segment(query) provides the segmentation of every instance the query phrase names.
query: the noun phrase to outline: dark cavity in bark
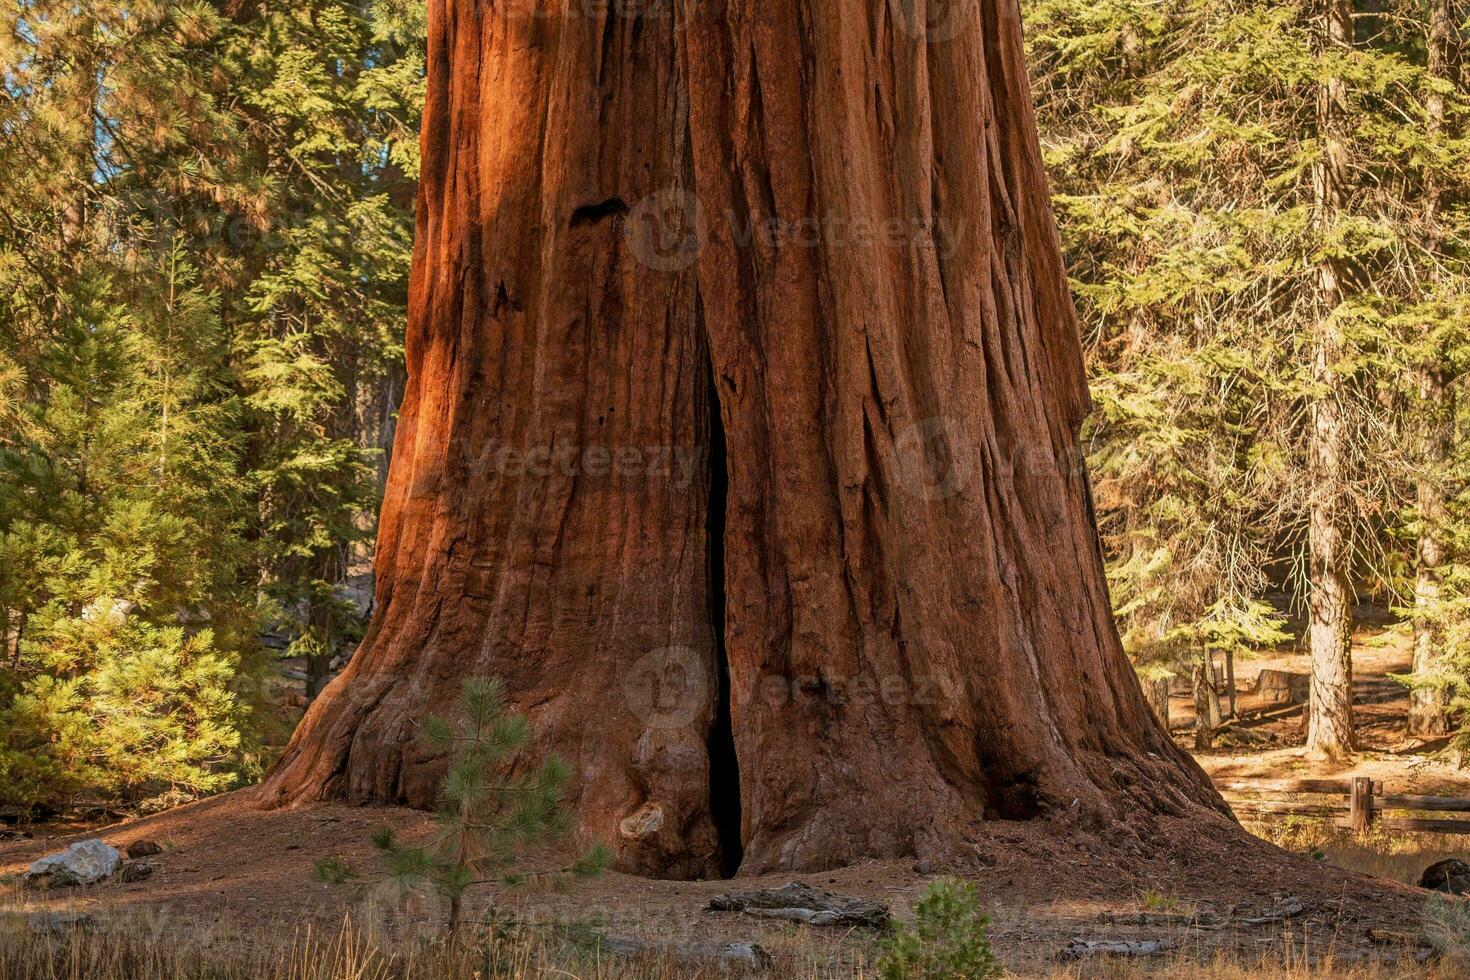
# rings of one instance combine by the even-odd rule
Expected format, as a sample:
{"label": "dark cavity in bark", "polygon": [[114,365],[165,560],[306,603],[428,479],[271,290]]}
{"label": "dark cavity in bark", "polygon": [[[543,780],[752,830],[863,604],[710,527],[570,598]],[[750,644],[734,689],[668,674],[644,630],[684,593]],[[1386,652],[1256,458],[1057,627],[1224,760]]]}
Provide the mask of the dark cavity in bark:
{"label": "dark cavity in bark", "polygon": [[730,700],[731,694],[730,674],[725,639],[725,539],[729,476],[726,440],[717,388],[712,363],[707,360],[706,436],[709,480],[706,524],[710,615],[717,671],[716,712],[708,739],[710,808],[719,843],[721,870],[726,877],[733,877],[738,871],[743,855],[739,766],[735,746]]}
{"label": "dark cavity in bark", "polygon": [[585,205],[576,208],[571,216],[570,226],[574,228],[585,225],[597,223],[609,217],[626,215],[629,209],[626,203],[620,198],[614,197],[595,204]]}

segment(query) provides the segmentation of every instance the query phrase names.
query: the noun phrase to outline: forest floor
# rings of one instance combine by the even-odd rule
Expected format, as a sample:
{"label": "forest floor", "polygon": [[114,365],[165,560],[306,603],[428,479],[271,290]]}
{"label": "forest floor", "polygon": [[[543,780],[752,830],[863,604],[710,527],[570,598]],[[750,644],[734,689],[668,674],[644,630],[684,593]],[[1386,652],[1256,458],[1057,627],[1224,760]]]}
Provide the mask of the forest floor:
{"label": "forest floor", "polygon": [[[1470,798],[1470,770],[1455,766],[1447,738],[1425,740],[1407,735],[1408,694],[1392,676],[1409,672],[1412,655],[1406,636],[1376,629],[1360,629],[1354,639],[1354,706],[1360,749],[1349,763],[1310,758],[1304,748],[1304,713],[1301,705],[1277,705],[1254,691],[1259,674],[1268,670],[1308,677],[1310,666],[1307,654],[1290,650],[1237,663],[1239,722],[1224,730],[1213,750],[1193,749],[1193,703],[1188,693],[1176,693],[1170,702],[1173,734],[1214,780],[1289,779],[1344,779],[1363,775],[1382,782],[1390,793]],[[1255,833],[1302,853],[1319,853],[1330,863],[1413,885],[1427,866],[1447,856],[1470,861],[1470,836],[1378,832],[1363,838],[1332,831],[1321,821],[1290,818],[1263,825],[1249,824]]]}
{"label": "forest floor", "polygon": [[[1271,961],[1328,964],[1395,963],[1397,975],[1456,976],[1417,963],[1415,941],[1400,949],[1370,940],[1369,930],[1417,938],[1425,908],[1426,893],[1397,883],[1350,873],[1185,821],[1161,820],[1149,835],[1149,846],[1125,861],[1109,842],[1039,822],[994,824],[983,849],[985,864],[968,872],[990,909],[994,947],[1010,970],[1025,975],[1057,975],[1057,953],[1073,939],[1167,939],[1188,963]],[[375,935],[395,937],[432,927],[430,908],[399,909],[393,898],[360,886],[325,884],[314,879],[314,863],[333,853],[366,870],[372,867],[371,829],[390,826],[408,840],[430,829],[424,814],[396,808],[326,805],[305,810],[261,812],[248,789],[89,833],[118,846],[146,839],[163,845],[152,879],[134,884],[110,884],[75,893],[25,892],[13,883],[4,903],[13,914],[86,911],[124,931],[188,936],[190,945],[236,951],[311,929],[316,935],[333,935],[347,914]],[[731,881],[664,882],[610,873],[565,893],[511,892],[499,898],[500,909],[525,922],[571,934],[594,931],[659,940],[759,942],[777,957],[776,976],[859,976],[872,955],[872,937],[704,911],[711,898],[730,889]],[[905,917],[931,877],[902,862],[871,862],[831,872],[740,879],[739,888],[779,885],[795,877],[831,891],[881,900]],[[1191,928],[1186,921],[1195,914],[1244,919],[1265,913],[1286,896],[1300,897],[1307,910],[1284,921],[1219,929]],[[0,879],[14,876],[39,855],[60,849],[71,837],[0,844]]]}
{"label": "forest floor", "polygon": [[[1253,831],[1287,850],[1196,822],[1162,819],[1128,837],[1106,829],[1099,836],[1045,822],[992,822],[975,867],[966,870],[989,909],[993,947],[1010,972],[1026,976],[1333,977],[1470,977],[1470,961],[1421,953],[1427,932],[1447,933],[1449,945],[1470,945],[1470,904],[1410,887],[1424,867],[1445,856],[1470,859],[1470,838],[1423,835],[1353,835],[1294,817]],[[5,945],[21,941],[77,954],[81,939],[38,936],[32,927],[50,913],[88,912],[99,933],[252,967],[214,975],[372,976],[361,950],[405,950],[434,929],[436,911],[368,886],[325,884],[312,874],[319,859],[338,854],[363,870],[374,867],[370,831],[385,826],[410,840],[429,831],[426,815],[405,809],[330,805],[291,811],[259,811],[249,789],[118,824],[0,844],[0,974],[6,974]],[[589,960],[585,937],[600,934],[679,942],[757,941],[775,956],[777,977],[874,977],[875,936],[704,911],[711,898],[732,888],[772,886],[796,879],[836,892],[884,901],[903,919],[933,876],[906,862],[871,862],[831,872],[694,882],[654,881],[611,873],[566,892],[506,892],[496,906],[539,944],[503,974],[477,964],[478,975],[608,977],[701,975],[666,963],[634,970]],[[1216,778],[1373,776],[1397,791],[1470,796],[1470,778],[1430,754],[1441,747],[1401,738],[1407,697],[1387,675],[1405,668],[1405,650],[1364,635],[1356,664],[1364,753],[1349,767],[1313,762],[1297,747],[1299,722],[1290,711],[1233,728],[1225,746],[1196,755]],[[162,845],[150,880],[62,892],[33,892],[20,887],[19,875],[30,861],[88,835],[118,845],[149,839]],[[1151,960],[1058,963],[1062,947],[1077,940],[1167,940],[1173,950]],[[314,974],[300,962],[308,933],[319,947],[356,950],[354,963]],[[1284,654],[1238,665],[1243,688],[1259,669],[1304,671],[1305,659]],[[1301,900],[1305,911],[1280,921],[1246,925],[1290,895]],[[1189,740],[1186,698],[1175,702],[1176,738]],[[101,964],[77,971],[68,973],[113,980]],[[1195,917],[1229,920],[1223,929],[1190,925]],[[472,901],[471,916],[487,912],[486,895]],[[146,972],[181,978],[160,961]],[[1247,694],[1238,705],[1246,716],[1258,707]],[[354,924],[351,940],[340,939],[345,916]]]}

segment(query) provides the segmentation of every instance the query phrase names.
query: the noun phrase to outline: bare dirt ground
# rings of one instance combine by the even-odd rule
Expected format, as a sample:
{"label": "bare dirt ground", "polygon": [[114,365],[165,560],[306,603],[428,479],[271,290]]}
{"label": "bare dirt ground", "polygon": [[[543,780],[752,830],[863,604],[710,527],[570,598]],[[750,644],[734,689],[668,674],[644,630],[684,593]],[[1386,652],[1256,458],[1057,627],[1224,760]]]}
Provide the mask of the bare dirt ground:
{"label": "bare dirt ground", "polygon": [[[1409,671],[1412,657],[1407,638],[1381,629],[1360,629],[1354,640],[1354,688],[1360,752],[1348,763],[1310,758],[1303,747],[1302,706],[1277,706],[1252,692],[1260,672],[1270,670],[1306,675],[1310,670],[1308,655],[1295,649],[1236,663],[1240,722],[1227,728],[1215,749],[1199,751],[1192,749],[1193,704],[1189,695],[1179,693],[1171,701],[1171,719],[1176,741],[1192,751],[1197,761],[1216,780],[1339,778],[1366,776],[1383,782],[1390,793],[1470,797],[1470,769],[1457,768],[1446,738],[1426,740],[1406,735],[1407,692],[1392,676]],[[1284,820],[1271,826],[1250,824],[1251,830],[1303,853],[1315,854],[1342,866],[1407,883],[1416,883],[1424,867],[1449,856],[1470,862],[1470,835],[1391,834],[1380,831],[1363,840],[1325,829],[1318,821]]]}
{"label": "bare dirt ground", "polygon": [[[996,824],[968,873],[992,909],[994,946],[1009,968],[1021,974],[1046,974],[1062,946],[1074,938],[1167,938],[1185,955],[1209,959],[1225,953],[1250,959],[1278,950],[1307,959],[1402,959],[1406,969],[1415,968],[1412,950],[1386,950],[1369,940],[1369,929],[1417,933],[1426,894],[1399,884],[1343,872],[1210,827],[1162,821],[1146,832],[1105,841],[1043,823]],[[249,789],[92,832],[117,846],[148,838],[164,845],[152,879],[136,884],[111,884],[71,893],[11,891],[10,904],[33,910],[82,909],[111,916],[131,916],[153,928],[187,931],[199,942],[229,944],[303,928],[335,930],[346,913],[389,930],[409,929],[423,912],[389,916],[393,901],[351,885],[324,885],[312,876],[315,861],[334,852],[367,869],[373,865],[368,833],[385,825],[410,838],[429,829],[424,814],[400,809],[323,806],[307,810],[261,812]],[[867,938],[703,911],[710,898],[731,887],[727,881],[663,882],[610,874],[567,893],[507,893],[499,903],[522,919],[592,926],[611,933],[663,939],[756,940],[776,952],[800,943],[803,956],[820,955],[833,965],[863,954]],[[777,885],[797,876],[829,890],[882,900],[905,916],[931,875],[888,861],[810,875],[742,879],[739,886]],[[1308,911],[1282,923],[1202,931],[1177,923],[1127,924],[1109,920],[1151,912],[1255,916],[1287,895],[1299,896]],[[71,837],[0,844],[0,876],[17,876],[32,859],[61,848]],[[1098,859],[1097,851],[1126,857]]]}
{"label": "bare dirt ground", "polygon": [[[1409,886],[1427,864],[1447,855],[1470,859],[1470,838],[1422,835],[1358,838],[1305,821],[1252,829],[1287,846],[1286,852],[1218,825],[1163,819],[1095,833],[1051,822],[993,823],[971,866],[957,871],[975,882],[992,916],[992,942],[1009,971],[1022,975],[1055,975],[1058,951],[1072,939],[1167,939],[1175,948],[1163,969],[1175,976],[1202,975],[1193,964],[1274,962],[1289,976],[1310,965],[1329,977],[1356,965],[1382,963],[1392,976],[1470,977],[1448,961],[1420,962],[1417,943],[1429,893]],[[295,811],[259,811],[250,789],[135,820],[0,845],[0,911],[76,910],[209,946],[240,947],[308,929],[331,935],[349,914],[357,924],[395,938],[430,929],[436,913],[421,904],[404,907],[382,887],[322,884],[312,873],[318,860],[336,853],[366,871],[374,867],[370,831],[389,826],[407,840],[430,831],[426,815],[398,808],[327,805]],[[862,976],[872,937],[704,911],[710,898],[732,887],[725,881],[663,882],[611,873],[567,892],[483,892],[472,901],[471,915],[483,913],[491,900],[520,920],[665,941],[757,941],[777,955],[777,976]],[[1358,643],[1356,684],[1364,754],[1346,767],[1310,760],[1300,748],[1299,712],[1275,710],[1231,728],[1229,746],[1196,755],[1216,778],[1284,778],[1371,775],[1398,791],[1470,796],[1470,776],[1430,754],[1442,747],[1402,737],[1407,695],[1388,675],[1407,667],[1407,650],[1365,634]],[[164,846],[150,880],[64,892],[33,892],[20,888],[17,878],[31,860],[90,835],[120,846],[146,838]],[[904,918],[937,870],[895,862],[875,862],[824,873],[739,879],[738,887],[774,886],[796,878],[836,892],[881,900]],[[1243,688],[1263,669],[1306,671],[1304,656],[1285,653],[1237,666]],[[1243,921],[1277,905],[1284,896],[1300,897],[1307,910],[1284,921],[1247,926]],[[1171,707],[1178,739],[1188,741],[1189,700],[1181,695]],[[1187,925],[1194,914],[1231,920],[1227,928],[1203,929]],[[1109,964],[1086,964],[1066,975],[1116,975]],[[1238,705],[1248,719],[1262,707],[1245,694]],[[531,859],[548,867],[557,857],[547,852]],[[1382,940],[1385,933],[1405,939],[1401,948]]]}
{"label": "bare dirt ground", "polygon": [[[1243,690],[1238,702],[1238,711],[1249,719],[1224,736],[1225,747],[1195,753],[1198,762],[1215,778],[1341,778],[1358,774],[1384,780],[1394,792],[1470,796],[1470,770],[1457,769],[1444,753],[1449,739],[1423,740],[1406,735],[1407,693],[1391,675],[1409,672],[1412,657],[1407,638],[1375,630],[1360,630],[1354,641],[1354,705],[1361,751],[1351,764],[1336,764],[1308,758],[1302,746],[1302,714],[1300,706],[1269,711],[1272,706],[1250,691],[1263,669],[1309,674],[1309,658],[1304,652],[1290,651],[1237,663],[1237,682]],[[1171,702],[1171,721],[1180,744],[1192,748],[1193,705],[1189,696],[1177,693]],[[1268,710],[1266,718],[1249,717]]]}

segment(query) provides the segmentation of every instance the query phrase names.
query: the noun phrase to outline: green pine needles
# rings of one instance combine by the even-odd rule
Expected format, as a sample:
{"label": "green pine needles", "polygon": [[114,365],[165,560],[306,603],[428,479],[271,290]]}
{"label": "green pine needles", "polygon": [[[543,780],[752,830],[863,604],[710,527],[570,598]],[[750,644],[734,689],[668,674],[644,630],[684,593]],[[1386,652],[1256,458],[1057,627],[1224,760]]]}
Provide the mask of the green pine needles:
{"label": "green pine needles", "polygon": [[988,919],[979,910],[977,891],[973,883],[955,879],[940,879],[929,884],[915,909],[914,922],[898,926],[884,944],[878,964],[878,975],[885,980],[980,980],[1001,976],[1003,972],[993,953],[988,938]]}
{"label": "green pine needles", "polygon": [[424,4],[351,0],[260,0],[231,17],[222,5],[186,0],[23,0],[0,19],[0,325],[0,804],[47,813],[79,799],[129,801],[171,789],[211,792],[261,772],[282,720],[265,706],[263,629],[285,638],[317,687],[361,633],[361,592],[393,415],[402,386],[402,352],[424,62]]}
{"label": "green pine needles", "polygon": [[[1327,3],[1303,0],[1029,0],[1023,5],[1043,149],[1085,339],[1095,411],[1084,433],[1116,613],[1126,647],[1146,677],[1198,671],[1205,652],[1269,648],[1283,639],[1283,599],[1308,612],[1306,597],[1341,576],[1362,596],[1408,608],[1416,645],[1416,672],[1439,691],[1438,715],[1470,673],[1453,662],[1466,578],[1465,433],[1470,423],[1463,391],[1470,362],[1470,102],[1463,37],[1470,11],[1461,0],[1348,5],[1349,36],[1334,39]],[[1342,164],[1334,194],[1324,192],[1321,163],[1328,153]]]}
{"label": "green pine needles", "polygon": [[[472,886],[497,883],[506,886],[539,883],[556,888],[600,874],[611,863],[611,850],[602,844],[594,845],[569,865],[544,872],[515,870],[522,849],[564,834],[569,816],[561,801],[571,772],[566,763],[552,754],[534,771],[522,776],[502,777],[503,765],[526,745],[532,732],[526,719],[508,709],[504,688],[498,678],[466,680],[459,703],[459,716],[454,722],[431,714],[422,724],[421,735],[427,744],[442,750],[449,756],[435,819],[436,831],[427,843],[409,846],[398,841],[390,830],[375,831],[373,842],[381,854],[383,876],[405,890],[429,890],[446,900],[446,932],[453,938],[462,924],[464,894]],[[358,876],[341,858],[329,857],[316,866],[319,879],[342,882]]]}

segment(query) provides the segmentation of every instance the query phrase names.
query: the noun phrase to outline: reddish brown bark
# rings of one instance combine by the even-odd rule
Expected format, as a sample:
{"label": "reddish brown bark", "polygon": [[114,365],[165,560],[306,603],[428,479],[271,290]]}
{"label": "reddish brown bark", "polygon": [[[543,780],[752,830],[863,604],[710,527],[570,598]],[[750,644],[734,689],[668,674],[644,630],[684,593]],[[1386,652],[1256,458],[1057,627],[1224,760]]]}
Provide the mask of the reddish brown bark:
{"label": "reddish brown bark", "polygon": [[[556,748],[579,772],[574,804],[584,834],[612,841],[624,869],[670,876],[741,870],[823,868],[862,857],[955,855],[984,819],[1064,812],[1098,820],[1219,803],[1202,774],[1159,728],[1123,655],[1111,619],[1076,432],[1087,406],[1080,351],[1037,148],[1014,0],[946,8],[925,36],[908,0],[856,6],[831,0],[739,0],[688,7],[675,21],[597,4],[597,15],[527,16],[523,6],[448,0],[432,5],[429,88],[405,398],[380,533],[376,621],[353,663],[314,705],[268,782],[268,798],[283,803],[327,796],[429,803],[438,767],[411,739],[415,719],[450,700],[465,674],[500,674],[538,729],[538,749]],[[500,447],[538,453],[533,469],[496,464]],[[653,473],[665,448],[676,462],[668,476]],[[698,460],[686,484],[677,461]]]}

